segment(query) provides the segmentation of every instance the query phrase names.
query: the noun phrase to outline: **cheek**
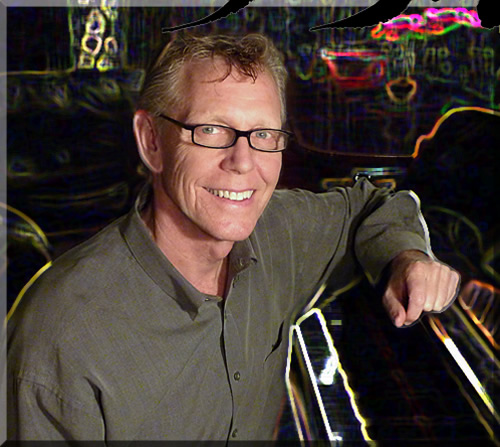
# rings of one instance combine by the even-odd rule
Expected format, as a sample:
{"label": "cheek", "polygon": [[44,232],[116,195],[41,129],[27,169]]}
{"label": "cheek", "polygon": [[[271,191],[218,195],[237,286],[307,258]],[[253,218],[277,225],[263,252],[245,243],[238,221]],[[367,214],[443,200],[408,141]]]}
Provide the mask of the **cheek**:
{"label": "cheek", "polygon": [[265,158],[260,164],[262,176],[267,184],[274,187],[278,181],[281,170],[282,164],[282,154],[281,153],[277,154],[262,154],[268,157],[274,157],[272,158]]}
{"label": "cheek", "polygon": [[178,196],[181,191],[185,188],[185,184],[187,180],[186,175],[189,171],[186,164],[186,157],[179,153],[174,153],[173,151],[164,157],[164,169],[162,175],[162,181],[170,196]]}
{"label": "cheek", "polygon": [[184,150],[180,149],[171,157],[165,160],[166,166],[164,179],[169,186],[169,190],[174,190],[177,195],[182,194],[186,199],[196,193],[196,188],[200,185],[203,178],[209,168],[210,161],[203,158],[200,153],[188,149]]}

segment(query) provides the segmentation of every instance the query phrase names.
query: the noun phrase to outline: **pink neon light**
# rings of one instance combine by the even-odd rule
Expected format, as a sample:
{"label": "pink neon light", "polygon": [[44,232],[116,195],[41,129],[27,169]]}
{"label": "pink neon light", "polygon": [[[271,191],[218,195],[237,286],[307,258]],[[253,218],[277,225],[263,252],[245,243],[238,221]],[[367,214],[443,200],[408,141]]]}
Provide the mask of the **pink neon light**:
{"label": "pink neon light", "polygon": [[[345,88],[369,88],[378,83],[384,78],[386,70],[386,62],[385,57],[382,53],[365,50],[338,51],[322,49],[321,56],[327,65],[331,76],[336,82],[338,86]],[[366,66],[362,72],[358,75],[344,75],[340,73],[338,63],[344,59],[358,61],[367,62]]]}
{"label": "pink neon light", "polygon": [[400,37],[400,33],[407,31],[421,35],[442,35],[449,31],[456,25],[462,25],[477,28],[482,26],[476,11],[463,8],[444,8],[440,9],[432,8],[427,8],[422,15],[417,14],[403,15],[398,16],[388,22],[382,23],[373,29],[371,33],[372,37],[378,39],[384,37],[390,41],[397,41]]}

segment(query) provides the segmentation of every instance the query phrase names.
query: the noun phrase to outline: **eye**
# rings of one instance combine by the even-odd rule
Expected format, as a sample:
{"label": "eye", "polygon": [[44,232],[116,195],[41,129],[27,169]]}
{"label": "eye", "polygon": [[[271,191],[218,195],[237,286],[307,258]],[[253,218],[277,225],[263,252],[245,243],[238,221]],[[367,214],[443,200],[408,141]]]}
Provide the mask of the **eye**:
{"label": "eye", "polygon": [[200,128],[200,129],[202,133],[208,135],[212,135],[216,134],[221,131],[220,130],[218,127],[214,126],[204,126]]}
{"label": "eye", "polygon": [[259,139],[268,139],[272,137],[272,133],[266,130],[259,130],[255,132],[255,136]]}

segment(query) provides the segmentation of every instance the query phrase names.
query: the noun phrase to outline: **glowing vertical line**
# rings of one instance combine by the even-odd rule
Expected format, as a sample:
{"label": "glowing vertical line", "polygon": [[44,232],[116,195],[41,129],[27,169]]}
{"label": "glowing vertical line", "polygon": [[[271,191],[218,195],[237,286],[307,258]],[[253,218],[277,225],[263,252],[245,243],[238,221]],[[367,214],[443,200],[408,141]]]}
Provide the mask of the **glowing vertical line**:
{"label": "glowing vertical line", "polygon": [[302,443],[304,441],[304,437],[302,431],[298,415],[293,392],[292,385],[290,379],[290,375],[291,359],[293,347],[293,342],[294,324],[290,328],[289,333],[288,350],[286,367],[285,374],[285,382],[294,420],[298,434],[299,439]]}
{"label": "glowing vertical line", "polygon": [[[338,441],[339,437],[332,433],[318,386],[316,376],[312,367],[300,326],[306,319],[315,314],[319,322],[330,352],[330,356],[337,356],[337,369],[342,377],[344,388],[348,396],[355,417],[360,424],[360,429],[364,439],[374,445],[376,445],[370,437],[367,431],[367,423],[361,414],[357,405],[353,390],[350,386],[346,372],[344,371],[338,358],[338,354],[335,348],[333,339],[327,327],[326,320],[320,309],[313,308],[299,318],[295,324],[290,329],[290,334],[297,333],[299,344],[305,360],[308,371],[319,406],[321,415],[329,436],[329,440]],[[287,363],[287,371],[286,373],[287,387],[289,386],[289,369],[291,353],[291,345],[293,338],[291,334],[289,344],[289,357]],[[298,416],[296,417],[295,403],[293,401],[292,408],[297,425]],[[300,430],[300,424],[297,429]]]}
{"label": "glowing vertical line", "polygon": [[338,440],[334,436],[329,423],[321,396],[319,390],[315,374],[313,370],[310,358],[308,353],[305,344],[300,327],[296,324],[295,329],[299,343],[306,365],[311,381],[313,388],[320,410],[321,416],[327,432],[328,439],[332,441]]}
{"label": "glowing vertical line", "polygon": [[[73,13],[73,7],[69,6],[68,11],[68,24],[70,40],[70,58],[72,70],[76,70],[77,67],[76,60],[74,53],[75,43],[74,32],[73,23],[72,25]],[[69,0],[68,0],[68,4],[70,4]]]}
{"label": "glowing vertical line", "polygon": [[347,375],[340,362],[336,348],[335,348],[333,339],[327,327],[326,320],[320,309],[313,309],[319,321],[328,345],[329,345],[331,356],[334,352],[337,357],[338,361],[337,369],[342,378],[345,390],[348,395],[354,415],[360,424],[362,435],[366,441],[373,441],[370,437],[367,431],[367,422],[361,414],[355,400],[354,392],[350,386]]}
{"label": "glowing vertical line", "polygon": [[451,338],[444,338],[443,343],[467,377],[469,381],[473,386],[479,395],[490,411],[494,416],[496,420],[500,423],[500,419],[497,414],[494,407],[492,402],[489,396],[477,377]]}
{"label": "glowing vertical line", "polygon": [[451,338],[450,338],[441,322],[436,317],[432,317],[428,319],[432,328],[439,337],[453,358],[465,375],[478,394],[481,399],[485,404],[497,422],[500,423],[500,418],[492,402],[490,397],[469,365],[466,360],[460,352],[458,348]]}

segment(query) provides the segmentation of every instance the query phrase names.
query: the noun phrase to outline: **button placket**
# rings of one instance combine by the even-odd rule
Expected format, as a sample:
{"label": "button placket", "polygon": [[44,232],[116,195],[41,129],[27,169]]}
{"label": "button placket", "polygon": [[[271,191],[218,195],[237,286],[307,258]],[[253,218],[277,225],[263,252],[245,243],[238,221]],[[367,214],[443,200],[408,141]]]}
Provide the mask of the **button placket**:
{"label": "button placket", "polygon": [[233,279],[232,284],[233,288],[235,287],[239,280],[239,275],[235,275],[235,277]]}

